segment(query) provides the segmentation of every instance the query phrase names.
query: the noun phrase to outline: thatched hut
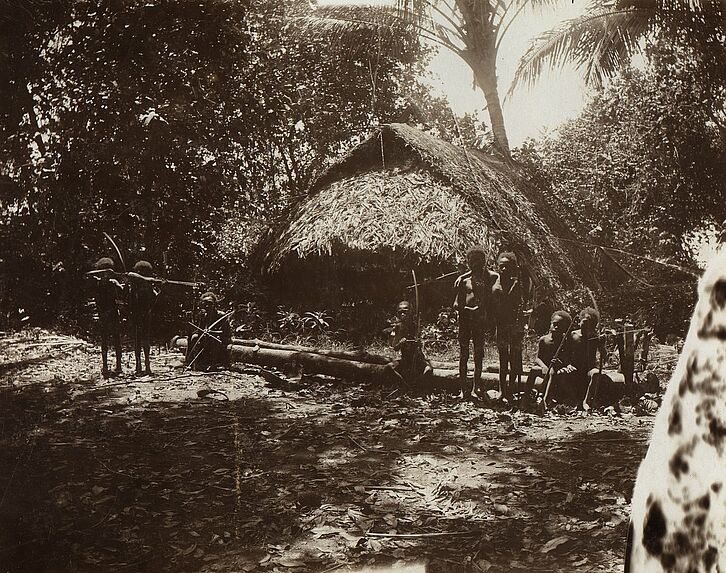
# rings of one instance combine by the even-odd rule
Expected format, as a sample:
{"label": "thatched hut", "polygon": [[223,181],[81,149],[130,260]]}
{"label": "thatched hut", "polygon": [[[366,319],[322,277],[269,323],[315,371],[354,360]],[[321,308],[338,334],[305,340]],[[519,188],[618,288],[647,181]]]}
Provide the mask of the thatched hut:
{"label": "thatched hut", "polygon": [[[265,269],[283,280],[276,281],[294,300],[334,305],[345,300],[391,300],[405,292],[403,286],[411,283],[411,269],[416,269],[419,280],[464,267],[466,249],[479,243],[489,247],[494,258],[501,249],[513,249],[523,262],[534,284],[542,291],[557,292],[595,283],[588,254],[572,244],[553,237],[574,237],[539,194],[524,179],[517,168],[478,151],[461,148],[404,124],[390,124],[383,126],[335,163],[312,185],[306,197],[290,208],[284,221],[266,244]],[[444,281],[445,296],[450,299],[451,281]]]}

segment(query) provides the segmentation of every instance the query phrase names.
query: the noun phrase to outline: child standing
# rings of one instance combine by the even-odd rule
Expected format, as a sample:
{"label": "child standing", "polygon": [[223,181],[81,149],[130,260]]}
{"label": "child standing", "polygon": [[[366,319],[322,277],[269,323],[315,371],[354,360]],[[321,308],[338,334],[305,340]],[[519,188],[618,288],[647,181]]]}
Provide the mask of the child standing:
{"label": "child standing", "polygon": [[[95,303],[99,318],[102,353],[102,374],[105,379],[111,375],[117,375],[122,372],[121,359],[122,354],[120,328],[120,316],[117,302],[123,292],[123,285],[113,278],[114,264],[112,258],[104,257],[95,262],[94,269],[100,271],[110,271],[95,276],[96,282]],[[108,340],[110,336],[113,340],[116,362],[113,373],[109,372],[108,365]]]}
{"label": "child standing", "polygon": [[[148,375],[152,374],[150,367],[150,343],[151,313],[159,293],[154,289],[152,280],[146,280],[153,278],[153,267],[148,261],[142,260],[136,263],[133,269],[133,273],[129,273],[130,286],[129,297],[129,313],[134,334],[136,371],[137,376],[144,374]],[[143,347],[145,370],[141,366],[141,351]]]}
{"label": "child standing", "polygon": [[[453,306],[458,310],[459,320],[459,345],[460,349],[459,370],[459,378],[463,399],[469,399],[472,395],[472,390],[482,392],[481,379],[485,332],[491,320],[491,308],[492,288],[499,275],[486,269],[486,252],[482,246],[474,246],[467,253],[467,260],[469,271],[458,277],[454,284],[456,295]],[[473,389],[467,378],[467,370],[471,341],[474,352],[474,374]]]}
{"label": "child standing", "polygon": [[[522,290],[518,277],[518,263],[516,255],[512,252],[504,252],[499,255],[497,261],[499,276],[492,289],[496,323],[496,338],[499,361],[499,392],[503,398],[511,399],[522,372],[522,344],[524,335],[523,312],[523,297]],[[507,384],[507,374],[509,378]]]}

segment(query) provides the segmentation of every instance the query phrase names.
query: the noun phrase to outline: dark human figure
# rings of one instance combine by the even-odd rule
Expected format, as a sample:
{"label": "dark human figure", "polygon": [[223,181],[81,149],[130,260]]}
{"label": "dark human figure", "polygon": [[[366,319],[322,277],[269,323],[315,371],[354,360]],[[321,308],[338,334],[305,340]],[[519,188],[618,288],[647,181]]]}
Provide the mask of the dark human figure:
{"label": "dark human figure", "polygon": [[558,310],[552,314],[550,325],[550,332],[539,338],[537,355],[534,366],[530,371],[527,382],[527,392],[529,396],[537,380],[542,377],[545,389],[545,399],[549,398],[546,388],[554,384],[555,391],[560,384],[564,374],[574,369],[569,363],[569,347],[566,340],[572,321],[571,315],[563,310]]}
{"label": "dark human figure", "polygon": [[575,369],[572,374],[573,380],[578,397],[584,396],[580,405],[585,411],[589,410],[597,394],[605,351],[603,341],[597,331],[600,316],[597,310],[591,307],[587,307],[578,314],[579,329],[573,331],[570,336],[570,361]]}
{"label": "dark human figure", "polygon": [[206,371],[217,368],[229,368],[228,346],[231,341],[231,328],[228,315],[217,309],[218,297],[212,292],[206,292],[201,297],[199,303],[199,310],[195,331],[190,334],[185,363],[195,371]]}
{"label": "dark human figure", "polygon": [[523,312],[523,295],[521,285],[518,279],[518,263],[516,255],[511,252],[502,252],[497,259],[499,275],[492,288],[494,311],[496,326],[496,335],[499,363],[499,391],[502,397],[511,399],[514,391],[519,382],[522,370],[522,344],[524,335]]}
{"label": "dark human figure", "polygon": [[545,296],[545,298],[538,303],[534,307],[529,319],[529,323],[530,329],[540,335],[544,335],[548,333],[550,325],[551,317],[556,308],[549,296]]}
{"label": "dark human figure", "polygon": [[[136,263],[133,269],[133,273],[129,274],[130,287],[129,294],[129,315],[134,336],[134,346],[136,370],[136,375],[152,374],[150,366],[150,336],[152,317],[152,311],[155,305],[159,292],[154,289],[152,281],[146,279],[153,278],[153,267],[148,261],[142,260]],[[144,371],[141,365],[141,355],[142,347],[144,356]]]}
{"label": "dark human figure", "polygon": [[397,307],[396,317],[390,330],[390,343],[393,349],[400,352],[400,358],[389,363],[387,368],[398,378],[409,384],[413,385],[415,389],[426,395],[430,393],[432,389],[433,368],[423,352],[420,341],[417,336],[415,318],[407,301],[401,301]]}
{"label": "dark human figure", "polygon": [[463,398],[467,399],[472,396],[472,385],[468,383],[467,376],[470,342],[474,345],[474,377],[473,388],[477,393],[482,391],[481,379],[484,344],[484,336],[491,320],[491,308],[492,288],[499,275],[486,269],[486,251],[480,246],[474,246],[467,253],[468,271],[456,279],[454,286],[456,295],[453,306],[458,310],[459,320],[459,331],[458,335],[460,351],[459,368],[459,378]]}
{"label": "dark human figure", "polygon": [[102,354],[102,374],[105,379],[111,374],[108,369],[108,338],[112,337],[114,346],[116,362],[113,376],[122,373],[121,358],[122,356],[120,318],[119,310],[117,301],[123,292],[123,285],[113,278],[114,264],[113,260],[107,257],[102,257],[94,265],[95,270],[104,270],[111,271],[107,274],[95,275],[96,284],[95,303],[99,318]]}

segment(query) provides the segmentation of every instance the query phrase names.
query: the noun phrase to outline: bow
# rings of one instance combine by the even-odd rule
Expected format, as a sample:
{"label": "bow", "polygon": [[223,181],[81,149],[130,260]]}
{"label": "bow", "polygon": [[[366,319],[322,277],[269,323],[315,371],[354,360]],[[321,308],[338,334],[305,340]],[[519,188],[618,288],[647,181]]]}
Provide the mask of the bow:
{"label": "bow", "polygon": [[413,283],[415,293],[416,313],[417,326],[416,331],[416,339],[418,339],[420,334],[420,306],[418,285],[415,272],[413,269],[411,271],[413,279]]}
{"label": "bow", "polygon": [[127,270],[124,259],[119,248],[109,234],[105,232],[103,232],[104,237],[111,243],[123,268],[124,272],[128,271]]}

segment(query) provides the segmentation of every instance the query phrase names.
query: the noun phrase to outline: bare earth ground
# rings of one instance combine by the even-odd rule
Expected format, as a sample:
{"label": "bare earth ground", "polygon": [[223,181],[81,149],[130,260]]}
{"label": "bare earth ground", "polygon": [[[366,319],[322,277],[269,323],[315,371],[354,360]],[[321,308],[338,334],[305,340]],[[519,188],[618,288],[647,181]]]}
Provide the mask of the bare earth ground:
{"label": "bare earth ground", "polygon": [[[594,416],[586,418],[501,412],[445,396],[424,399],[404,396],[390,389],[317,378],[272,385],[252,371],[212,374],[183,373],[178,353],[161,351],[153,354],[154,377],[101,379],[99,349],[80,340],[43,333],[30,340],[22,334],[0,339],[0,567],[2,571],[329,571],[402,561],[427,561],[430,571],[621,571],[630,494],[638,463],[643,454],[653,418]],[[216,389],[224,393],[198,397],[200,389]],[[34,358],[39,360],[10,368],[12,362]]]}

